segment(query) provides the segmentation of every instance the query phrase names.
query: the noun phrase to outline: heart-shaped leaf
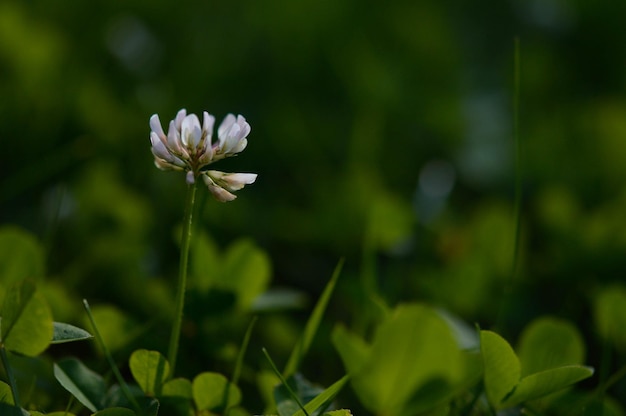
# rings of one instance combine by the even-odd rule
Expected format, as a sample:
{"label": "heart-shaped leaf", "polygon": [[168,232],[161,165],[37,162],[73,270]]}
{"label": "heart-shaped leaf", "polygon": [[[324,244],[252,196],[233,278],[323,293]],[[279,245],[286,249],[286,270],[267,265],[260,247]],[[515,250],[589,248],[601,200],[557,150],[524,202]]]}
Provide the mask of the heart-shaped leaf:
{"label": "heart-shaped leaf", "polygon": [[168,378],[170,370],[170,365],[164,356],[157,351],[152,351],[141,349],[133,352],[130,358],[129,363],[130,369],[133,376],[145,394],[149,396],[157,396],[161,394],[161,389],[162,385]]}
{"label": "heart-shaped leaf", "polygon": [[163,384],[161,394],[165,397],[172,397],[188,399],[193,399],[193,393],[192,384],[189,380],[182,378],[177,378],[170,380]]}
{"label": "heart-shaped leaf", "polygon": [[[333,335],[333,340],[351,377],[353,387],[364,405],[373,413],[401,414],[409,403],[412,409],[422,412],[436,406],[450,390],[452,386],[460,382],[466,370],[463,356],[456,340],[449,326],[433,308],[419,304],[401,305],[386,317],[376,331],[371,347],[356,336],[352,336],[342,329],[337,329]],[[433,382],[437,384],[437,391],[432,394],[422,394],[417,402],[414,400],[416,393],[425,388],[431,387]]]}
{"label": "heart-shaped leaf", "polygon": [[41,294],[37,293],[33,283],[27,280],[12,286],[6,295],[2,311],[1,332],[1,338],[4,345],[7,350],[29,356],[37,356],[47,348],[53,336],[53,324],[51,312],[45,299]]}
{"label": "heart-shaped leaf", "polygon": [[550,317],[542,317],[535,320],[525,328],[520,337],[520,341],[517,349],[523,376],[566,365],[582,364],[585,354],[585,348],[582,337],[574,325],[564,320]]}
{"label": "heart-shaped leaf", "polygon": [[192,384],[193,398],[196,404],[197,410],[222,410],[229,407],[237,405],[241,399],[241,393],[238,387],[229,382],[226,377],[220,374],[211,372],[204,372],[195,377]]}
{"label": "heart-shaped leaf", "polygon": [[105,383],[101,376],[88,368],[80,361],[73,358],[69,358],[54,364],[54,374],[57,381],[81,403],[91,411],[95,412],[102,408],[101,404],[105,396],[106,388]]}

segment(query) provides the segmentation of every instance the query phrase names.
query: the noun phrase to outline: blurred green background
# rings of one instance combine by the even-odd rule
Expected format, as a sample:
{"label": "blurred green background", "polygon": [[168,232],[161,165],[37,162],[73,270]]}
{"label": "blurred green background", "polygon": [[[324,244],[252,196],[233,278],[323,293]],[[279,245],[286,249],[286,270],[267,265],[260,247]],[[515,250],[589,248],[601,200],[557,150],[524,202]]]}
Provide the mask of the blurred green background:
{"label": "blurred green background", "polygon": [[[358,327],[373,310],[367,294],[372,288],[390,304],[414,299],[440,305],[485,329],[497,324],[499,332],[514,340],[521,328],[538,315],[551,314],[574,321],[586,335],[590,365],[600,366],[602,344],[595,336],[592,308],[598,292],[624,281],[626,263],[626,2],[549,0],[452,2],[399,0],[386,3],[354,0],[250,1],[1,1],[0,6],[0,224],[20,226],[38,236],[46,248],[46,274],[56,319],[72,321],[81,315],[79,298],[115,306],[142,323],[171,306],[178,264],[177,241],[186,185],[183,174],[156,170],[150,150],[148,119],[157,112],[165,125],[181,107],[197,114],[206,109],[220,120],[229,112],[244,114],[252,128],[248,147],[240,156],[218,163],[216,170],[259,173],[258,182],[241,191],[236,202],[220,204],[202,190],[195,231],[220,252],[242,237],[267,256],[271,287],[295,289],[315,301],[340,257],[347,263],[333,302],[328,327],[338,320]],[[514,37],[521,39],[520,126],[523,192],[520,273],[511,281],[514,223],[515,145],[513,138]],[[273,342],[278,357],[288,352],[307,308],[289,317],[268,315],[266,322],[281,320],[281,325],[260,324],[257,342]],[[339,361],[322,334],[311,360]],[[328,368],[320,378],[327,382],[336,379],[336,368]],[[204,308],[208,301],[191,297],[191,307]],[[246,325],[233,329],[236,342]],[[210,303],[217,314],[221,300]],[[626,394],[623,382],[616,393]],[[624,364],[624,353],[614,360]]]}

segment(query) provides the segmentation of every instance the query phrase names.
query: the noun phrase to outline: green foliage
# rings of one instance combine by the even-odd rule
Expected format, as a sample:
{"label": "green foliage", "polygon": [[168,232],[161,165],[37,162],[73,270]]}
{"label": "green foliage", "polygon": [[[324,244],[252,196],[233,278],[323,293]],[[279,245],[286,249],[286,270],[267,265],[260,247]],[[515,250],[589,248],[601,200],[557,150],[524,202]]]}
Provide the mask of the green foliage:
{"label": "green foliage", "polygon": [[3,382],[0,381],[0,403],[3,403],[13,405],[15,404],[13,398],[11,390],[11,387],[7,384]]}
{"label": "green foliage", "polygon": [[[270,350],[286,376],[302,376],[314,386],[311,400],[350,372],[351,381],[334,400],[332,415],[363,414],[450,416],[507,413],[570,415],[625,414],[626,294],[623,277],[626,242],[626,112],[624,58],[626,2],[449,2],[402,0],[364,6],[361,1],[178,1],[175,8],[159,2],[128,0],[123,7],[102,1],[52,5],[39,1],[0,1],[0,131],[3,159],[0,165],[0,296],[2,365],[0,395],[5,402],[0,414],[62,414],[67,407],[76,416],[90,415],[55,379],[53,361],[71,354],[105,382],[105,391],[93,399],[101,414],[137,413],[197,416],[216,412],[196,409],[192,379],[205,372],[222,374],[241,391],[241,400],[228,416],[277,412],[274,394],[277,376],[267,373],[260,346]],[[155,170],[149,150],[148,115],[171,115],[184,105],[190,112],[243,113],[253,126],[247,151],[215,168],[259,173],[258,181],[232,204],[217,204],[199,189],[179,358],[174,375],[161,373],[172,313],[185,175]],[[101,334],[138,405],[134,408],[104,361],[102,348],[89,338],[80,299],[91,299]],[[331,297],[321,278],[343,257],[346,261]],[[59,367],[62,379],[78,394],[86,395],[85,381]],[[281,412],[291,415],[301,411],[289,393],[281,397]],[[576,386],[566,385],[589,374],[586,363],[598,368],[598,376]],[[242,347],[241,340],[255,313],[257,323]],[[501,332],[467,331],[475,323]],[[64,343],[79,340],[90,342],[78,347]]]}
{"label": "green foliage", "polygon": [[193,399],[198,410],[205,410],[221,412],[230,407],[235,406],[241,401],[241,393],[238,387],[228,381],[228,379],[221,374],[209,372],[205,372],[196,376],[193,380],[192,385]]}
{"label": "green foliage", "polygon": [[135,350],[130,357],[129,365],[133,376],[145,394],[149,396],[160,396],[163,384],[169,377],[170,368],[168,363],[164,356],[157,351],[139,350]]}
{"label": "green foliage", "polygon": [[104,380],[100,375],[86,367],[83,363],[76,359],[68,358],[54,364],[54,374],[59,383],[79,401],[83,405],[93,412],[103,409],[106,387]]}
{"label": "green foliage", "polygon": [[283,376],[287,377],[294,374],[298,368],[299,363],[308,351],[320,325],[322,318],[342,269],[343,265],[342,259],[336,267],[330,280],[327,284],[324,290],[308,320],[302,336],[293,349],[286,366],[283,372]]}
{"label": "green foliage", "polygon": [[594,302],[594,318],[597,330],[602,337],[604,339],[612,344],[621,351],[626,351],[626,335],[624,330],[626,323],[626,288],[620,285],[617,285],[612,287],[608,287],[599,292],[595,297]]}
{"label": "green foliage", "polygon": [[352,385],[363,404],[372,412],[394,415],[407,414],[407,412],[420,412],[431,409],[455,392],[467,378],[475,377],[469,370],[469,358],[461,350],[449,326],[435,310],[425,305],[411,304],[399,306],[378,328],[370,345],[340,328],[336,329],[333,335],[333,342],[341,356],[351,378]]}
{"label": "green foliage", "polygon": [[39,280],[44,276],[44,255],[43,250],[37,240],[32,235],[17,227],[9,227],[5,226],[0,228],[0,284],[5,288],[22,281],[26,279]]}
{"label": "green foliage", "polygon": [[10,351],[30,356],[37,356],[48,347],[53,337],[53,320],[48,306],[42,295],[36,292],[34,284],[28,280],[16,284],[7,291],[2,311],[2,323],[1,339],[3,346]]}
{"label": "green foliage", "polygon": [[[521,403],[542,397],[560,390],[592,375],[594,369],[580,365],[564,365],[559,367],[546,369],[522,377],[520,361],[508,342],[494,332],[482,330],[481,335],[481,350],[484,366],[484,385],[489,401],[494,408],[499,409],[515,406]],[[556,344],[534,346],[549,350]],[[553,350],[552,354],[558,354],[558,350]]]}
{"label": "green foliage", "polygon": [[53,336],[50,344],[59,344],[90,339],[93,337],[90,333],[81,328],[65,323],[57,322],[53,322]]}

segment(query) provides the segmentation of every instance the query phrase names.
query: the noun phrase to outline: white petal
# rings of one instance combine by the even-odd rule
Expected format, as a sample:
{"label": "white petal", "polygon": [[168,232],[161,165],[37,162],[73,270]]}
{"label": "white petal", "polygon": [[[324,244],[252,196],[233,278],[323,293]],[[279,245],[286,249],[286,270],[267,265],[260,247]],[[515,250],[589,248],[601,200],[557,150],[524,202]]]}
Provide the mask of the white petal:
{"label": "white petal", "polygon": [[237,124],[239,124],[241,128],[241,137],[245,137],[250,133],[251,129],[250,125],[246,122],[246,120],[243,116],[239,115],[238,114],[237,120]]}
{"label": "white petal", "polygon": [[242,151],[246,148],[248,142],[246,138],[241,138],[238,143],[231,149],[230,153],[238,153]]}
{"label": "white petal", "polygon": [[150,137],[152,148],[153,154],[163,159],[169,160],[171,159],[171,155],[165,145],[157,135],[155,132],[151,132]]}
{"label": "white petal", "polygon": [[209,112],[204,111],[203,114],[203,127],[202,125],[203,130],[207,136],[207,138],[209,145],[210,146],[213,129],[215,121],[215,117],[208,113]]}
{"label": "white petal", "polygon": [[152,131],[153,132],[157,134],[159,138],[164,138],[165,136],[159,117],[157,114],[155,114],[151,116],[150,121],[149,123]]}
{"label": "white petal", "polygon": [[181,139],[183,144],[189,149],[196,149],[202,137],[202,131],[198,117],[194,114],[190,114],[182,120],[181,133]]}
{"label": "white petal", "polygon": [[218,185],[207,175],[203,175],[203,179],[209,190],[219,202],[227,202],[236,199],[236,196]]}
{"label": "white petal", "polygon": [[230,129],[230,128],[236,121],[235,116],[232,114],[228,114],[224,119],[218,128],[218,137],[221,140],[224,135],[225,132]]}
{"label": "white petal", "polygon": [[232,192],[242,189],[245,185],[254,183],[258,175],[250,173],[225,173],[220,171],[210,170],[205,173],[218,185]]}
{"label": "white petal", "polygon": [[186,182],[189,184],[193,184],[195,181],[195,176],[193,172],[192,171],[188,171],[186,175]]}
{"label": "white petal", "polygon": [[177,114],[176,118],[174,120],[176,127],[180,132],[181,128],[182,123],[186,116],[186,109],[181,109]]}

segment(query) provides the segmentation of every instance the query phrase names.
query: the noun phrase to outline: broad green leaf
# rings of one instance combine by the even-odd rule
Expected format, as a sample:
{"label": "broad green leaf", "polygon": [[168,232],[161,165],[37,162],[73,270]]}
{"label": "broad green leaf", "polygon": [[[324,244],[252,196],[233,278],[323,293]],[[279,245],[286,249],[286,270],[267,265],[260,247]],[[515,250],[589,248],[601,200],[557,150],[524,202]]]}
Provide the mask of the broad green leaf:
{"label": "broad green leaf", "polygon": [[190,276],[189,283],[190,287],[202,293],[206,293],[211,288],[215,285],[218,280],[219,276],[221,261],[219,255],[218,245],[204,232],[198,232],[192,242],[193,246],[191,250],[194,254],[190,259]]}
{"label": "broad green leaf", "polygon": [[[369,353],[365,363],[353,373],[350,373],[353,387],[364,405],[373,413],[400,414],[419,389],[429,387],[434,381],[441,387],[433,395],[422,395],[422,403],[411,402],[412,406],[427,409],[431,406],[435,406],[448,392],[448,387],[461,381],[464,371],[463,356],[449,327],[435,310],[424,305],[413,304],[398,307],[382,323],[377,330]],[[359,346],[354,349],[363,352],[363,348]],[[350,347],[359,344],[353,343]]]}
{"label": "broad green leaf", "polygon": [[104,381],[100,375],[87,368],[83,363],[76,359],[72,358],[68,358],[54,364],[54,374],[57,381],[81,403],[94,413],[100,409],[105,396],[106,388]]}
{"label": "broad green leaf", "polygon": [[349,374],[354,374],[365,364],[371,352],[370,346],[361,338],[354,334],[347,331],[342,325],[338,325],[332,332],[332,341],[334,346],[337,350],[342,360],[345,367]]}
{"label": "broad green leaf", "polygon": [[623,330],[626,328],[626,287],[617,284],[616,286],[608,287],[596,295],[594,302],[594,317],[597,330],[603,338],[612,342],[616,347],[622,351],[626,351],[626,331]]}
{"label": "broad green leaf", "polygon": [[[308,414],[311,414],[317,410],[324,405],[332,401],[347,382],[349,380],[349,376],[345,376],[339,380],[325,390],[323,392],[307,403],[306,403],[304,407]],[[294,416],[305,416],[305,413],[301,409],[296,412]]]}
{"label": "broad green leaf", "polygon": [[327,306],[339,276],[344,262],[342,258],[337,265],[330,280],[326,286],[316,305],[307,322],[303,335],[293,349],[283,373],[283,377],[288,377],[294,374],[297,370],[300,362],[308,351],[323,317],[324,312]]}
{"label": "broad green leaf", "polygon": [[162,387],[162,396],[172,397],[176,397],[188,399],[192,399],[193,397],[192,383],[188,380],[183,378],[176,378],[166,382]]}
{"label": "broad green leaf", "polygon": [[129,409],[120,407],[118,408],[110,408],[93,413],[92,416],[136,416],[136,413]]}
{"label": "broad green leaf", "polygon": [[515,387],[520,380],[521,372],[519,361],[515,353],[507,341],[494,332],[485,330],[480,331],[481,347],[481,353],[483,358],[485,390],[490,403],[496,408],[499,408],[501,402]]}
{"label": "broad green leaf", "polygon": [[0,381],[0,403],[3,403],[13,405],[15,404],[14,401],[11,388],[9,385],[4,382]]}
{"label": "broad green leaf", "polygon": [[585,355],[585,349],[582,337],[575,326],[564,320],[548,317],[543,317],[535,320],[525,328],[520,338],[519,346],[517,350],[523,376],[562,366],[582,363]]}
{"label": "broad green leaf", "polygon": [[29,412],[19,407],[4,403],[0,403],[0,415],[5,416],[29,416]]}
{"label": "broad green leaf", "polygon": [[83,329],[77,327],[66,323],[54,322],[53,325],[53,336],[51,344],[58,344],[89,339],[93,337],[91,334]]}
{"label": "broad green leaf", "polygon": [[229,382],[226,377],[218,373],[204,372],[195,377],[192,383],[193,398],[198,410],[222,410],[228,407],[238,405],[241,399],[241,393],[238,387]]}
{"label": "broad green leaf", "polygon": [[519,383],[511,395],[503,401],[501,407],[511,407],[526,401],[536,399],[555,392],[593,375],[593,369],[589,367],[577,365],[570,365],[539,372],[523,378]]}
{"label": "broad green leaf", "polygon": [[152,351],[141,349],[133,352],[130,358],[129,363],[130,369],[133,376],[145,394],[149,396],[157,396],[161,394],[161,386],[169,376],[170,366],[165,357],[157,351]]}
{"label": "broad green leaf", "polygon": [[352,416],[352,414],[350,410],[346,409],[339,409],[341,410],[336,410],[324,413],[324,415],[322,416]]}
{"label": "broad green leaf", "polygon": [[25,279],[38,280],[44,276],[44,257],[43,250],[35,237],[29,233],[16,227],[2,227],[0,230],[0,283],[7,288]]}
{"label": "broad green leaf", "polygon": [[271,270],[271,263],[266,253],[249,240],[244,239],[236,242],[229,247],[222,262],[223,266],[223,270],[217,285],[220,288],[230,290],[237,294],[237,306],[243,310],[248,310],[255,299],[266,290],[270,280]]}
{"label": "broad green leaf", "polygon": [[7,350],[29,356],[36,356],[43,352],[49,345],[53,335],[53,323],[51,313],[44,297],[36,292],[34,284],[27,280],[12,287],[7,293],[2,311],[1,332],[2,341]]}

